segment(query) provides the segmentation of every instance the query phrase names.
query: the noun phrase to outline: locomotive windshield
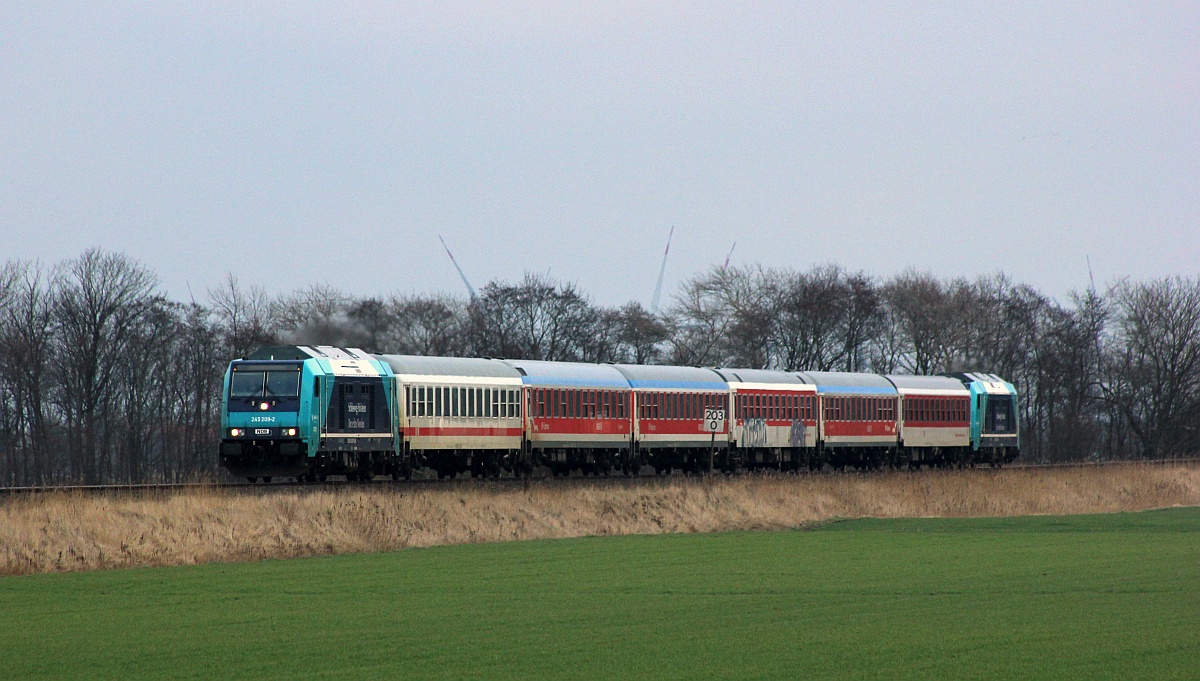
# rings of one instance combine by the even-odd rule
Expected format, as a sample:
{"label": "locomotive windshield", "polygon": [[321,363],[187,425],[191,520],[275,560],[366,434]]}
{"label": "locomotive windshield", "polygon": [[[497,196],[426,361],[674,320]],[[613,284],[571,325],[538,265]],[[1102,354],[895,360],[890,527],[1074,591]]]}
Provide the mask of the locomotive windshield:
{"label": "locomotive windshield", "polygon": [[230,384],[230,396],[236,398],[273,397],[297,397],[299,393],[300,372],[297,367],[265,367],[261,365],[253,367],[237,367],[233,372]]}
{"label": "locomotive windshield", "polygon": [[1013,398],[1007,397],[989,396],[984,427],[987,432],[996,433],[1009,433],[1014,432],[1016,422],[1013,413]]}

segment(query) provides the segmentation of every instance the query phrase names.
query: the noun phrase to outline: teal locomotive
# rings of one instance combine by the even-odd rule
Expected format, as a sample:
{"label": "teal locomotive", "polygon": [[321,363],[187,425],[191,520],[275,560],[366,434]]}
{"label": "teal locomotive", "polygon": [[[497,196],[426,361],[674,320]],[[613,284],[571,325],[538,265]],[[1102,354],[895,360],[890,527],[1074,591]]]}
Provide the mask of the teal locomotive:
{"label": "teal locomotive", "polygon": [[396,385],[389,367],[361,350],[326,347],[286,346],[262,348],[248,357],[231,363],[224,379],[220,464],[236,476],[269,481],[275,476],[317,480],[331,474],[343,474],[352,479],[370,479],[375,475],[395,471],[398,445]]}

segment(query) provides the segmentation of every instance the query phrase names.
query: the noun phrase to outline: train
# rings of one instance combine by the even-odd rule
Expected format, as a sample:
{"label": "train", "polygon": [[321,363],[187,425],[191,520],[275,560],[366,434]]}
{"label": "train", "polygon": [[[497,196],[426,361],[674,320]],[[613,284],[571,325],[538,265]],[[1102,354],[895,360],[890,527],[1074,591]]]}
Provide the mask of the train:
{"label": "train", "polygon": [[219,462],[234,476],[267,483],[277,477],[314,482],[341,475],[348,480],[409,479],[418,471],[434,471],[439,478],[520,476],[535,474],[623,475],[752,471],[756,470],[797,471],[1003,465],[1019,456],[1018,394],[1013,384],[991,373],[958,373],[929,376],[620,364],[374,354],[354,348],[294,345],[265,347],[230,363],[224,378]]}

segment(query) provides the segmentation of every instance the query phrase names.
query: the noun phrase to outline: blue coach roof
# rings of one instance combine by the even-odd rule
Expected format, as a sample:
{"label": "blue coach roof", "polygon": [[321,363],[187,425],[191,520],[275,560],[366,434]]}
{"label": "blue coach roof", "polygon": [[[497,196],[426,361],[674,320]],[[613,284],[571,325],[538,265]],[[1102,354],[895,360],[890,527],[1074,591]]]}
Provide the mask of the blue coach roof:
{"label": "blue coach roof", "polygon": [[450,376],[520,378],[520,374],[513,368],[497,360],[480,358],[456,358],[401,355],[373,355],[376,359],[389,365],[395,374],[411,375]]}
{"label": "blue coach roof", "polygon": [[857,395],[898,395],[897,391],[894,385],[883,376],[868,374],[844,372],[803,372],[797,374],[801,379],[816,385],[819,393]]}
{"label": "blue coach roof", "polygon": [[600,365],[570,362],[557,362],[530,360],[500,360],[521,373],[523,383],[534,386],[599,388],[628,390],[630,385],[623,375],[612,365]]}
{"label": "blue coach roof", "polygon": [[695,367],[682,367],[670,366],[617,364],[613,366],[626,378],[631,386],[636,389],[693,390],[728,390],[728,386],[722,377],[713,370]]}
{"label": "blue coach roof", "polygon": [[801,385],[807,385],[808,383],[795,374],[781,371],[754,369],[730,368],[718,368],[714,370],[727,381],[738,382],[772,384]]}

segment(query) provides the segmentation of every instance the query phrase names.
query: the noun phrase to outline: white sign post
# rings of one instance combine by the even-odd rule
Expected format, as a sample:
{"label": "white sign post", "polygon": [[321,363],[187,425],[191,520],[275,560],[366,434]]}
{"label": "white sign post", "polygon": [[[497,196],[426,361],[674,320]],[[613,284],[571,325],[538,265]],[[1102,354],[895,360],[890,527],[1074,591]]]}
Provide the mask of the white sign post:
{"label": "white sign post", "polygon": [[721,426],[725,419],[725,411],[722,409],[706,408],[704,416],[705,426],[710,433],[714,434],[720,430]]}
{"label": "white sign post", "polygon": [[725,412],[723,409],[711,408],[706,408],[704,415],[705,428],[710,432],[710,458],[708,470],[708,475],[712,475],[714,466],[715,434],[720,430],[725,418]]}

